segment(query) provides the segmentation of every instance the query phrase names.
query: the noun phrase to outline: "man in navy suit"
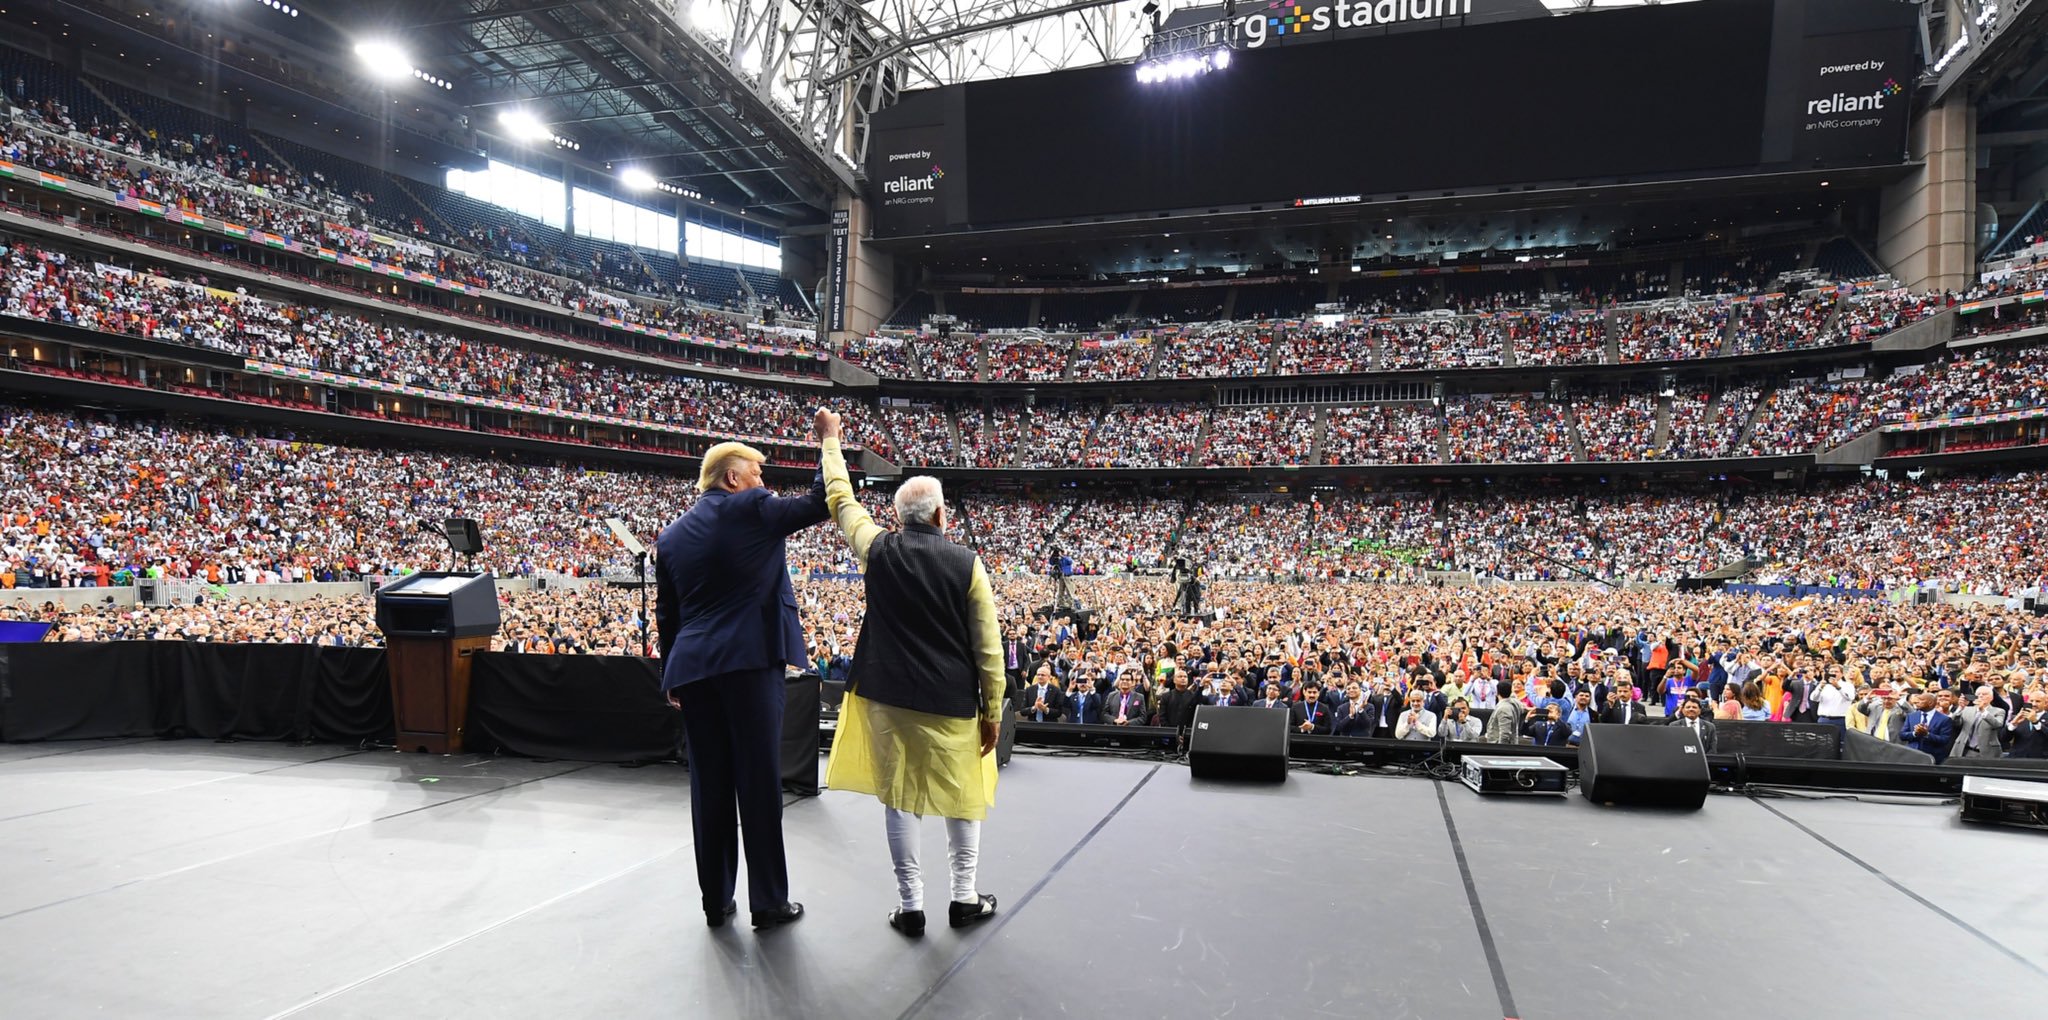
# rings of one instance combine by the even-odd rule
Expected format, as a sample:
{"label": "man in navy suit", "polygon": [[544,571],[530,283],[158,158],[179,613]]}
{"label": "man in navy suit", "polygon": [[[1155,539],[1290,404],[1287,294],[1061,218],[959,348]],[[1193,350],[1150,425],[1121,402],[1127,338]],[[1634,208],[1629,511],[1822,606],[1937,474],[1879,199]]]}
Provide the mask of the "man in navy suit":
{"label": "man in navy suit", "polygon": [[1065,702],[1067,712],[1066,721],[1087,725],[1099,724],[1101,720],[1101,695],[1096,691],[1094,669],[1083,667],[1075,670],[1070,682]]}
{"label": "man in navy suit", "polygon": [[786,665],[806,662],[797,605],[785,563],[785,537],[829,518],[822,477],[804,497],[777,498],[762,485],[760,452],[735,441],[714,445],[702,461],[697,502],[657,538],[657,624],[664,668],[661,685],[671,705],[680,709],[686,736],[697,872],[708,924],[719,928],[737,911],[733,897],[739,860],[739,829],[743,824],[752,921],[757,929],[786,924],[801,918],[802,906],[791,902],[781,826],[780,753]]}
{"label": "man in navy suit", "polygon": [[1908,714],[1899,731],[1899,741],[1910,747],[1930,754],[1937,764],[1945,761],[1957,735],[1953,720],[1936,709],[1936,697],[1923,692],[1913,699],[1914,710]]}

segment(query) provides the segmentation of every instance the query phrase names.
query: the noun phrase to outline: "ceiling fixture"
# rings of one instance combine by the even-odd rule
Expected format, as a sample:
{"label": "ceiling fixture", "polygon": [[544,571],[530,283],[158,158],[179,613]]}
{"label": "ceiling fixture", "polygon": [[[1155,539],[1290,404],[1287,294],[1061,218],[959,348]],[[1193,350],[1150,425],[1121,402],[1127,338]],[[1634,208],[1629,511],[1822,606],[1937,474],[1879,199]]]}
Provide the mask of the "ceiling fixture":
{"label": "ceiling fixture", "polygon": [[627,167],[619,172],[618,176],[620,181],[628,188],[637,191],[652,190],[660,182],[647,170],[637,167]]}
{"label": "ceiling fixture", "polygon": [[368,40],[354,44],[354,52],[369,73],[380,80],[395,81],[413,73],[407,53],[394,43],[384,40]]}
{"label": "ceiling fixture", "polygon": [[1220,47],[1213,50],[1196,53],[1182,53],[1139,62],[1136,66],[1136,78],[1141,85],[1192,78],[1227,69],[1233,60],[1229,47]]}

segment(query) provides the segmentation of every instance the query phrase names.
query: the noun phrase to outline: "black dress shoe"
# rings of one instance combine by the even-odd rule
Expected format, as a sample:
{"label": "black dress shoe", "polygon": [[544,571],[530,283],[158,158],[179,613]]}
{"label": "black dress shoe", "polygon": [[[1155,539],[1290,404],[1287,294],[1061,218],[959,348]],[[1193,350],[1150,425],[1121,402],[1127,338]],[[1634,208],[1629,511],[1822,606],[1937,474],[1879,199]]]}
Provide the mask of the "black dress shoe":
{"label": "black dress shoe", "polygon": [[752,925],[757,930],[773,928],[793,923],[803,916],[803,904],[792,902],[777,908],[765,911],[752,911]]}
{"label": "black dress shoe", "polygon": [[996,915],[997,899],[992,895],[980,894],[973,903],[953,902],[949,904],[949,921],[952,928],[960,928],[986,920]]}
{"label": "black dress shoe", "polygon": [[923,910],[909,911],[898,909],[888,914],[888,923],[891,928],[906,936],[914,938],[924,935],[926,920]]}
{"label": "black dress shoe", "polygon": [[730,902],[721,909],[709,909],[705,911],[708,926],[714,928],[724,927],[737,913],[736,902]]}

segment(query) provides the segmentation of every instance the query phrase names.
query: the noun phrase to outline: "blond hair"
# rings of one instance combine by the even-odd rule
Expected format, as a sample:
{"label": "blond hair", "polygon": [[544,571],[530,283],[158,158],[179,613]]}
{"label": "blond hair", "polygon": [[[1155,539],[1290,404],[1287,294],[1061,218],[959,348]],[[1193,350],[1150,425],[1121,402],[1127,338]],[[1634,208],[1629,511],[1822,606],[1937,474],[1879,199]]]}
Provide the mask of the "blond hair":
{"label": "blond hair", "polygon": [[699,492],[706,492],[722,486],[725,473],[742,461],[750,461],[757,464],[765,462],[766,456],[757,449],[737,441],[720,442],[705,453],[697,486]]}

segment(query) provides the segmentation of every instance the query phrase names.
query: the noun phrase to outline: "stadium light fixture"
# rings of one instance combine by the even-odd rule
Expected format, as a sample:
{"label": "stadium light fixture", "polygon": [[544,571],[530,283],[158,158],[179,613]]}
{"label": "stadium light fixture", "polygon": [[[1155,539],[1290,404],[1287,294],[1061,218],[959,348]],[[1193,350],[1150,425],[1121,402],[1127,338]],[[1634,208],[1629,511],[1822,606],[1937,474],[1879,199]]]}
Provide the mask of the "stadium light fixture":
{"label": "stadium light fixture", "polygon": [[354,52],[365,68],[372,76],[382,80],[393,81],[412,75],[413,68],[405,51],[396,44],[386,40],[369,40],[357,43],[354,47]]}
{"label": "stadium light fixture", "polygon": [[628,188],[637,191],[644,191],[654,189],[659,182],[649,171],[639,167],[626,167],[618,173],[619,180]]}
{"label": "stadium light fixture", "polygon": [[1211,64],[1215,70],[1227,69],[1230,65],[1232,57],[1229,47],[1221,47],[1212,55]]}
{"label": "stadium light fixture", "polygon": [[757,75],[761,72],[763,64],[763,58],[758,45],[750,45],[743,51],[740,61],[741,70],[745,73],[751,75]]}
{"label": "stadium light fixture", "polygon": [[514,109],[498,114],[498,126],[503,128],[515,138],[523,142],[544,142],[556,135],[530,110],[520,110]]}

